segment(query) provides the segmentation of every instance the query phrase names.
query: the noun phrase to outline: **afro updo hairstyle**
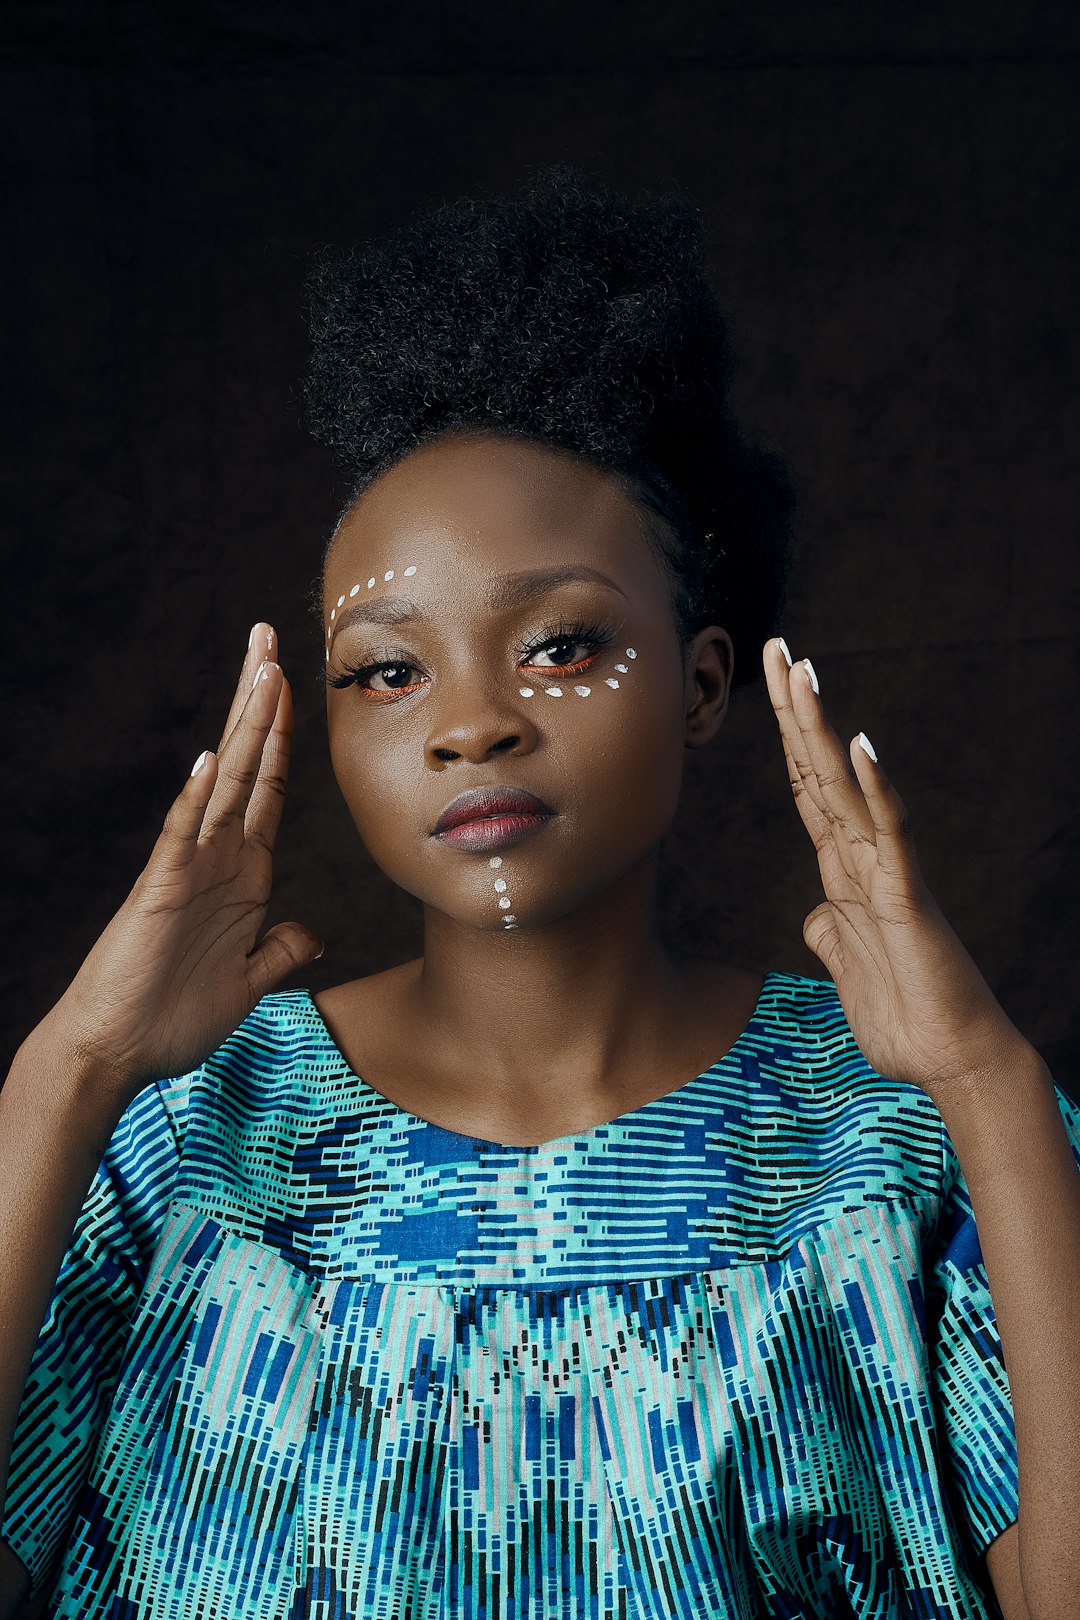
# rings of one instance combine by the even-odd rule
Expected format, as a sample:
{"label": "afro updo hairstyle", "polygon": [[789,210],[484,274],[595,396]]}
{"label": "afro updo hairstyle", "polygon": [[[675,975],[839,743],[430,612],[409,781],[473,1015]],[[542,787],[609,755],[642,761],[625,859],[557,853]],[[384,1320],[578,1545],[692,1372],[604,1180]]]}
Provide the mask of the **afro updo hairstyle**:
{"label": "afro updo hairstyle", "polygon": [[[625,198],[566,161],[535,168],[519,197],[461,198],[419,216],[382,245],[316,249],[304,286],[313,349],[302,389],[311,434],[334,453],[352,483],[342,514],[383,471],[420,446],[455,428],[521,437],[575,453],[609,472],[642,513],[644,534],[668,579],[676,630],[684,658],[695,632],[713,622],[729,631],[735,651],[732,692],[762,678],[761,648],[780,627],[791,563],[793,488],[782,460],[743,441],[729,411],[727,388],[733,364],[726,323],[702,266],[704,222],[698,206],[681,196]],[[310,596],[322,628],[322,580]]]}

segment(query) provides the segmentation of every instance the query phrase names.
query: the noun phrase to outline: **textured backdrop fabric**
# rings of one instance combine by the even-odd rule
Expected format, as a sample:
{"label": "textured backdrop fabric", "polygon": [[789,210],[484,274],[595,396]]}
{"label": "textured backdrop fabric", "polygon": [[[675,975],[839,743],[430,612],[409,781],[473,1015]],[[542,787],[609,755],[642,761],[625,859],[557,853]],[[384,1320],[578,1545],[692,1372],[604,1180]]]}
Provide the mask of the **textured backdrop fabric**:
{"label": "textured backdrop fabric", "polygon": [[[396,1106],[348,1068],[307,989],[270,994],[199,1069],[144,1089],[123,1115],[84,1203],[39,1340],[17,1426],[3,1534],[31,1571],[36,1590],[59,1569],[49,1614],[86,1620],[182,1620],[225,1613],[232,1620],[627,1617],[983,1617],[997,1612],[979,1555],[1017,1516],[1016,1454],[1008,1382],[967,1190],[939,1112],[917,1086],[877,1075],[859,1052],[832,982],[772,971],[748,1026],[730,1051],[702,1075],[610,1122],[533,1147],[503,1146],[436,1126]],[[1058,1089],[1059,1106],[1080,1165],[1080,1109]]]}

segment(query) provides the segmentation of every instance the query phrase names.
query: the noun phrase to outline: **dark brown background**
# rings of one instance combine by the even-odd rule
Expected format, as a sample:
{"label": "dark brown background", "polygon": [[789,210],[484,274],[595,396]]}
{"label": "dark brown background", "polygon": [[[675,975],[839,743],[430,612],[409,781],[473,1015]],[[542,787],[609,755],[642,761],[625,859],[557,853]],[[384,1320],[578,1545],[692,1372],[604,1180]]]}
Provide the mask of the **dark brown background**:
{"label": "dark brown background", "polygon": [[[298,704],[293,777],[269,922],[296,915],[326,937],[326,956],[297,980],[318,988],[417,954],[420,911],[371,865],[336,792],[326,750],[319,633],[304,604],[343,487],[325,454],[304,437],[297,388],[306,350],[299,288],[310,247],[382,235],[430,204],[486,184],[516,188],[532,163],[569,156],[628,189],[684,181],[710,221],[710,259],[743,356],[736,401],[746,428],[787,455],[802,493],[799,549],[785,633],[795,655],[814,658],[829,716],[845,741],[863,727],[909,806],[929,883],[1010,1016],[1044,1054],[1061,1086],[1080,1096],[1075,691],[1078,661],[1075,468],[1078,11],[1074,4],[691,3],[285,4],[275,0],[182,5],[8,2],[0,106],[14,160],[5,197],[9,529],[4,561],[6,997],[2,1029],[8,1054],[61,992],[137,875],[197,752],[216,743],[252,621],[275,622]],[[689,930],[729,962],[827,976],[801,939],[802,918],[822,898],[815,857],[793,803],[764,685],[742,696],[712,751],[692,757],[672,851],[672,903]]]}

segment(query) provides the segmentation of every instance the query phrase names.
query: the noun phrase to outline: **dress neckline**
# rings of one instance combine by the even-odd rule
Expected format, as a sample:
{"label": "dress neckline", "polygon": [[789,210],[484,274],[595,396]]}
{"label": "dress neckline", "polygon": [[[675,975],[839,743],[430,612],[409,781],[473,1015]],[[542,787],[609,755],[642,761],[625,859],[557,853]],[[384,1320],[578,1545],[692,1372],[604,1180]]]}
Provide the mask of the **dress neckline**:
{"label": "dress neckline", "polygon": [[534,1154],[551,1147],[591,1138],[599,1131],[625,1126],[653,1112],[683,1095],[707,1077],[728,1066],[737,1066],[742,1054],[762,1016],[762,1009],[772,992],[772,981],[785,976],[772,969],[765,973],[761,989],[748,1023],[725,1053],[702,1072],[669,1091],[611,1119],[581,1130],[572,1131],[537,1144],[506,1144],[453,1130],[417,1115],[394,1102],[353,1069],[337,1044],[309,989],[304,986],[299,993],[308,999],[313,1017],[322,1039],[333,1055],[336,1063],[363,1091],[378,1099],[392,1115],[398,1116],[412,1128],[421,1127],[459,1141],[503,1152]]}

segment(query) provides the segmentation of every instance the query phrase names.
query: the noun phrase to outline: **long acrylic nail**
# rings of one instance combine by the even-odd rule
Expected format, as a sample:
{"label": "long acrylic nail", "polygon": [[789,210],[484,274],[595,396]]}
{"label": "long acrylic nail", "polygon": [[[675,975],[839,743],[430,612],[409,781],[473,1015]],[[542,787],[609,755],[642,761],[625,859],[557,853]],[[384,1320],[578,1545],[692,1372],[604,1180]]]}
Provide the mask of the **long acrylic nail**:
{"label": "long acrylic nail", "polygon": [[804,658],[802,662],[806,670],[815,694],[819,694],[819,684],[812,664],[809,658]]}
{"label": "long acrylic nail", "polygon": [[252,685],[251,692],[253,693],[260,680],[267,678],[268,672],[268,665],[265,659],[260,666]]}

